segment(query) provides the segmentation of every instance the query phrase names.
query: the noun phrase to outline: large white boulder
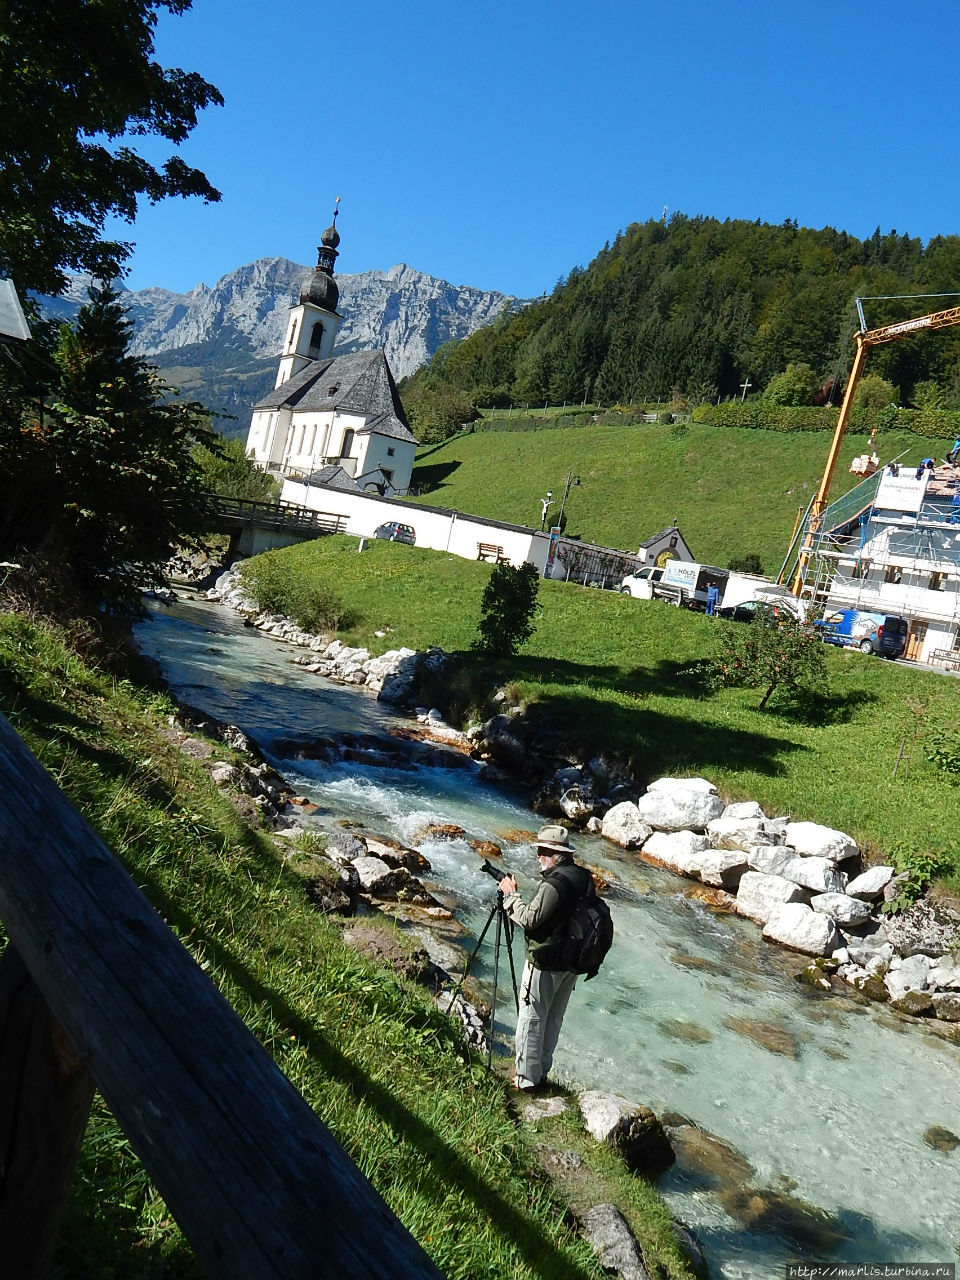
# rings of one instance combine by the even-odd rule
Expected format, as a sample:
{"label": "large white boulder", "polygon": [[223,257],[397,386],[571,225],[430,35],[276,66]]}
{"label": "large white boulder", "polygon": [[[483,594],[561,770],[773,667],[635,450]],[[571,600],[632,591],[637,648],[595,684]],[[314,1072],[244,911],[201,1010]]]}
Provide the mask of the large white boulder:
{"label": "large white boulder", "polygon": [[806,891],[800,886],[777,875],[764,874],[756,871],[747,871],[741,877],[736,899],[735,908],[738,913],[765,925],[774,910],[785,903],[806,901]]}
{"label": "large white boulder", "polygon": [[850,881],[845,891],[849,896],[873,901],[881,896],[885,887],[893,878],[895,872],[893,867],[880,865],[870,867],[864,872]]}
{"label": "large white boulder", "polygon": [[765,832],[763,819],[754,817],[744,818],[729,815],[729,805],[727,810],[718,818],[708,823],[706,833],[710,840],[712,847],[718,849],[733,849],[745,851],[763,841]]}
{"label": "large white boulder", "polygon": [[649,791],[638,800],[638,807],[640,819],[654,830],[675,831],[684,829],[703,831],[709,822],[721,815],[724,805],[719,796],[701,789],[681,788]]}
{"label": "large white boulder", "polygon": [[781,844],[760,844],[751,846],[747,849],[747,861],[751,870],[770,875],[782,875],[784,867],[788,865],[796,856],[793,850]]}
{"label": "large white boulder", "polygon": [[778,874],[818,893],[832,892],[839,893],[844,892],[848,878],[829,858],[814,856],[806,857],[796,856],[784,864]]}
{"label": "large white boulder", "polygon": [[822,956],[830,955],[839,946],[840,936],[834,921],[828,916],[814,911],[802,902],[782,904],[772,912],[763,930],[763,937],[794,950],[813,955]]}
{"label": "large white boulder", "polygon": [[908,992],[924,992],[930,988],[930,970],[932,966],[930,958],[920,953],[903,959],[898,966],[893,964],[883,979],[892,1001],[901,1000]]}
{"label": "large white boulder", "polygon": [[859,851],[858,847],[851,837],[842,832],[811,822],[792,822],[787,825],[785,832],[785,842],[803,855],[827,858],[834,863],[839,863],[857,855]]}
{"label": "large white boulder", "polygon": [[643,821],[637,805],[630,801],[624,801],[610,808],[603,817],[601,833],[604,837],[625,848],[631,849],[641,846],[652,833],[652,827]]}
{"label": "large white boulder", "polygon": [[675,873],[691,876],[699,875],[701,858],[705,850],[710,849],[709,841],[705,835],[685,830],[674,832],[657,831],[652,833],[642,846],[643,857]]}
{"label": "large white boulder", "polygon": [[753,818],[764,820],[765,815],[761,805],[755,801],[744,801],[742,802],[733,802],[727,805],[722,816],[726,818],[748,819]]}
{"label": "large white boulder", "polygon": [[735,890],[747,868],[746,855],[743,850],[733,849],[717,849],[713,848],[699,855],[700,863],[699,872],[701,880],[708,885],[729,890]]}
{"label": "large white boulder", "polygon": [[707,794],[716,794],[716,785],[703,778],[678,778],[662,777],[650,783],[647,792],[656,791],[694,790]]}
{"label": "large white boulder", "polygon": [[827,892],[810,897],[810,905],[813,910],[829,915],[839,924],[853,927],[863,924],[869,919],[871,914],[869,905],[862,900],[850,897],[846,893]]}

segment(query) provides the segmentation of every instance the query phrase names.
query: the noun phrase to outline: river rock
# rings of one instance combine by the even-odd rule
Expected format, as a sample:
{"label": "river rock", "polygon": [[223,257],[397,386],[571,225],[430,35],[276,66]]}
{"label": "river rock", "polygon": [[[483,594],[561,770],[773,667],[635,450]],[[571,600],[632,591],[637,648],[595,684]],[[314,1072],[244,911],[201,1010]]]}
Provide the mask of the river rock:
{"label": "river rock", "polygon": [[630,801],[624,801],[610,808],[602,819],[601,835],[622,847],[629,849],[641,846],[652,833],[652,828],[642,820],[637,805]]}
{"label": "river rock", "polygon": [[839,944],[839,934],[834,922],[829,916],[815,912],[804,903],[785,903],[773,910],[763,930],[764,939],[777,942],[790,949],[818,956],[829,956]]}
{"label": "river rock", "polygon": [[581,824],[585,823],[588,819],[594,815],[598,807],[598,801],[587,785],[575,784],[567,788],[559,797],[559,806],[565,816],[572,821]]}
{"label": "river rock", "polygon": [[864,872],[850,881],[845,891],[849,896],[871,901],[881,897],[884,889],[894,876],[894,867],[877,865],[869,868]]}
{"label": "river rock", "polygon": [[891,1001],[898,1002],[908,991],[925,992],[929,985],[929,972],[931,965],[929,958],[921,953],[904,958],[894,957],[884,980]]}
{"label": "river rock", "polygon": [[711,781],[701,778],[684,778],[662,777],[649,783],[646,792],[661,791],[689,790],[697,791],[707,794],[716,794],[717,788]]}
{"label": "river rock", "polygon": [[848,938],[846,947],[851,961],[869,973],[885,973],[894,955],[893,948],[888,942],[872,937]]}
{"label": "river rock", "polygon": [[365,856],[368,852],[366,843],[361,839],[347,831],[341,830],[334,830],[327,833],[325,850],[327,858],[341,865],[352,862]]}
{"label": "river rock", "polygon": [[668,832],[652,832],[643,845],[641,855],[643,859],[678,874],[694,876],[699,874],[701,854],[710,847],[707,837],[690,831]]}
{"label": "river rock", "polygon": [[870,917],[870,907],[866,902],[849,896],[844,893],[828,892],[810,897],[810,906],[816,911],[829,915],[840,925],[855,927],[866,922]]}
{"label": "river rock", "polygon": [[378,898],[387,899],[395,898],[399,890],[408,886],[413,878],[403,867],[391,868],[380,858],[365,856],[355,859],[352,865],[356,868],[362,892]]}
{"label": "river rock", "polygon": [[842,832],[811,822],[794,822],[787,825],[785,833],[785,842],[803,855],[829,859],[832,863],[840,863],[859,854],[858,847],[851,837]]}
{"label": "river rock", "polygon": [[661,1123],[650,1109],[642,1105],[629,1102],[619,1095],[598,1091],[583,1091],[577,1096],[586,1129],[598,1142],[606,1142],[617,1148],[632,1171],[653,1177],[671,1165],[675,1158],[672,1148]]}
{"label": "river rock", "polygon": [[596,1255],[604,1272],[615,1275],[622,1280],[650,1280],[649,1274],[644,1267],[637,1244],[626,1222],[613,1204],[600,1204],[586,1211],[583,1216],[583,1234]]}
{"label": "river rock", "polygon": [[794,851],[781,844],[773,844],[765,843],[750,846],[747,851],[747,861],[750,869],[764,874],[781,876],[785,867],[796,857]]}
{"label": "river rock", "polygon": [[952,991],[934,991],[930,997],[935,1015],[940,1020],[952,1022],[960,1022],[960,992]]}
{"label": "river rock", "polygon": [[699,870],[700,878],[705,884],[730,890],[735,889],[747,868],[746,856],[744,851],[737,849],[720,849],[712,848],[699,855],[700,865]]}
{"label": "river rock", "polygon": [[924,1142],[933,1149],[945,1153],[950,1153],[960,1145],[960,1138],[951,1131],[942,1126],[931,1126],[922,1135]]}
{"label": "river rock", "polygon": [[729,817],[726,813],[708,823],[706,833],[713,848],[739,850],[746,852],[750,847],[758,845],[764,837],[764,824],[762,819]]}
{"label": "river rock", "polygon": [[932,992],[925,991],[908,990],[898,997],[890,999],[890,1006],[898,1012],[917,1017],[925,1016],[933,1011]]}
{"label": "river rock", "polygon": [[719,796],[701,789],[672,787],[649,791],[640,798],[637,805],[641,821],[656,830],[675,831],[685,829],[703,831],[709,822],[721,815],[724,805]]}
{"label": "river rock", "polygon": [[806,901],[807,893],[801,886],[780,876],[751,871],[747,871],[741,877],[737,894],[735,908],[737,912],[761,924],[766,924],[772,912],[779,906],[785,903]]}
{"label": "river rock", "polygon": [[754,819],[765,820],[765,814],[759,803],[755,801],[745,801],[741,802],[732,802],[725,807],[722,817],[733,819]]}
{"label": "river rock", "polygon": [[935,960],[928,973],[928,980],[931,986],[941,990],[960,990],[960,965],[951,956],[942,956]]}
{"label": "river rock", "polygon": [[898,914],[887,918],[886,925],[888,937],[895,949],[903,955],[922,954],[932,957],[938,957],[948,952],[960,935],[960,917],[946,907],[933,903],[926,899],[920,899]]}
{"label": "river rock", "polygon": [[797,856],[783,865],[779,874],[794,882],[819,893],[831,892],[840,893],[844,891],[847,877],[836,866],[832,860],[817,856]]}

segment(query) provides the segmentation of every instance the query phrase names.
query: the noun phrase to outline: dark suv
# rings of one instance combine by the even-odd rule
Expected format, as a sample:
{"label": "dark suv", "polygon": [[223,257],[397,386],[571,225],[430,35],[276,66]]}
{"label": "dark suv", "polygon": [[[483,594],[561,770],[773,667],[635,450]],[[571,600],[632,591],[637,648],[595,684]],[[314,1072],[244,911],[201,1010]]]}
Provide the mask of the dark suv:
{"label": "dark suv", "polygon": [[415,545],[416,539],[415,531],[412,526],[398,522],[388,522],[378,527],[374,532],[375,538]]}

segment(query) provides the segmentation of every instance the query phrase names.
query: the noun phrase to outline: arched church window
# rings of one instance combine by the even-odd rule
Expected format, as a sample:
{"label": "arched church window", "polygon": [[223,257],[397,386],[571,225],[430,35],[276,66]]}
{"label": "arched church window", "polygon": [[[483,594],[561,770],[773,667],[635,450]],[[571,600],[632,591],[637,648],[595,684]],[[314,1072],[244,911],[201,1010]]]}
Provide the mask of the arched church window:
{"label": "arched church window", "polygon": [[314,323],[311,331],[310,342],[308,350],[308,357],[312,359],[319,358],[322,346],[324,331],[322,323],[318,321]]}
{"label": "arched church window", "polygon": [[297,331],[297,325],[298,323],[297,318],[294,318],[291,327],[288,343],[288,350],[293,350]]}

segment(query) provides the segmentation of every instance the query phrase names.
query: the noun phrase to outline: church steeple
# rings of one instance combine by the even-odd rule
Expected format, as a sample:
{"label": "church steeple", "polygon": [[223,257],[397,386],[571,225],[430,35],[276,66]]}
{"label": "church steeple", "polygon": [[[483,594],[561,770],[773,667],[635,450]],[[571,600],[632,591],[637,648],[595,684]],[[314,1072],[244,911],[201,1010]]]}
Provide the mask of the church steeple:
{"label": "church steeple", "polygon": [[340,238],[336,225],[340,199],[339,195],[336,200],[332,224],[321,234],[316,271],[302,284],[298,304],[291,308],[288,334],[281,356],[276,383],[277,388],[310,362],[331,358],[340,317],[337,308],[339,301],[339,288],[333,274]]}
{"label": "church steeple", "polygon": [[339,299],[339,289],[333,277],[340,239],[336,226],[340,196],[336,199],[332,225],[321,234],[321,242],[318,248],[318,259],[314,275],[304,282],[300,296],[301,303],[310,303],[335,312]]}

